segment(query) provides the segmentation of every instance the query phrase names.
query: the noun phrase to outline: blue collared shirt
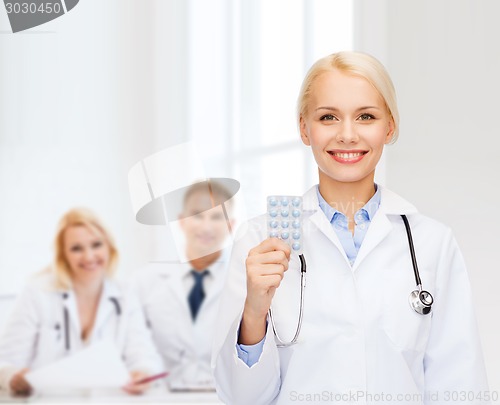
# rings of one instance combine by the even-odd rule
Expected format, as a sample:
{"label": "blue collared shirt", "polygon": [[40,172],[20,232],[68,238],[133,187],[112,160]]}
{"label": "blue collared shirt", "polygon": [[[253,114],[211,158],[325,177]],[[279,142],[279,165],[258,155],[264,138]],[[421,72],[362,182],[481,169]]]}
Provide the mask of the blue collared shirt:
{"label": "blue collared shirt", "polygon": [[[370,224],[380,205],[381,193],[379,188],[375,183],[376,192],[366,204],[356,212],[354,216],[355,225],[354,236],[348,228],[348,219],[344,214],[327,203],[319,191],[319,187],[317,185],[316,190],[320,207],[328,219],[339,239],[345,252],[351,266],[353,265]],[[245,345],[237,344],[236,347],[239,358],[250,367],[258,361],[262,352],[265,339],[254,345]]]}
{"label": "blue collared shirt", "polygon": [[348,219],[344,214],[327,203],[319,191],[319,187],[317,185],[316,190],[320,207],[329,221],[338,237],[349,261],[352,267],[354,263],[369,226],[380,205],[380,189],[375,183],[376,192],[366,204],[356,212],[354,216],[355,225],[354,236],[348,228]]}

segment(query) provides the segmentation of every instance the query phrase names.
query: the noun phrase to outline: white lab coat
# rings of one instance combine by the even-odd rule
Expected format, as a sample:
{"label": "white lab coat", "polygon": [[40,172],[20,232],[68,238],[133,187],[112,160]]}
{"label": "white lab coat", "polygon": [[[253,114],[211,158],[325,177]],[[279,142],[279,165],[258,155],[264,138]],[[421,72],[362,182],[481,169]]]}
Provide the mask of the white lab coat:
{"label": "white lab coat", "polygon": [[[85,343],[81,338],[81,330],[75,294],[72,290],[61,290],[56,288],[54,274],[43,271],[32,278],[18,298],[14,309],[0,339],[0,389],[8,390],[11,377],[22,368],[36,369],[49,364],[72,353],[79,351],[86,346],[103,339],[112,339],[122,355],[129,371],[138,370],[150,373],[156,373],[162,370],[161,360],[155,348],[148,330],[137,298],[132,291],[115,281],[105,280],[93,330]],[[65,336],[67,324],[69,335],[69,350],[67,350]],[[69,322],[65,323],[64,308],[68,308]],[[110,298],[118,301],[119,313],[117,307]]]}
{"label": "white lab coat", "polygon": [[227,260],[223,254],[220,259],[208,268],[212,277],[208,285],[205,289],[205,297],[200,308],[195,322],[192,321],[184,277],[190,269],[189,263],[153,263],[142,269],[134,281],[148,324],[152,331],[154,341],[163,358],[166,369],[171,373],[169,378],[171,386],[179,388],[214,387],[211,365],[211,352],[220,296],[226,278]]}
{"label": "white lab coat", "polygon": [[[456,402],[449,399],[459,391],[472,392],[478,397],[462,403],[478,404],[487,402],[477,398],[488,388],[467,273],[461,253],[449,228],[417,212],[415,207],[388,189],[381,187],[381,204],[370,225],[355,262],[351,267],[339,239],[319,206],[315,186],[304,195],[303,247],[307,265],[307,281],[302,329],[298,343],[289,348],[277,348],[272,329],[269,323],[262,356],[251,368],[238,358],[235,346],[246,294],[245,260],[249,250],[266,238],[266,217],[262,216],[252,219],[236,238],[229,265],[228,279],[221,302],[217,336],[214,340],[213,365],[219,397],[227,404],[274,404],[331,402],[360,404],[377,403],[389,402],[411,404]],[[292,255],[290,266],[273,300],[273,314],[278,332],[284,341],[292,339],[297,326],[300,290],[300,267],[297,255]],[[433,294],[435,302],[430,317],[417,314],[409,305],[408,296],[416,287],[406,231],[400,214],[406,214],[410,223],[423,287]]]}

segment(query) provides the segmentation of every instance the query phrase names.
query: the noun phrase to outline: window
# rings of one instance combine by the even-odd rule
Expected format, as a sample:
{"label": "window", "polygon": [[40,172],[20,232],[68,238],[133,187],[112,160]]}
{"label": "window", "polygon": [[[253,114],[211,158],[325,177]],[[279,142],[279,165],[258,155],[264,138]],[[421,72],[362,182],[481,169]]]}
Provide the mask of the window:
{"label": "window", "polygon": [[309,149],[300,142],[296,120],[296,101],[302,80],[307,70],[316,59],[336,51],[353,49],[353,1],[317,0],[248,0],[208,2],[192,1],[190,22],[190,90],[188,102],[188,116],[192,117],[189,128],[189,135],[203,151],[207,172],[210,177],[226,176],[235,178],[241,182],[247,218],[265,211],[265,196],[271,194],[302,194],[317,181],[317,169]]}

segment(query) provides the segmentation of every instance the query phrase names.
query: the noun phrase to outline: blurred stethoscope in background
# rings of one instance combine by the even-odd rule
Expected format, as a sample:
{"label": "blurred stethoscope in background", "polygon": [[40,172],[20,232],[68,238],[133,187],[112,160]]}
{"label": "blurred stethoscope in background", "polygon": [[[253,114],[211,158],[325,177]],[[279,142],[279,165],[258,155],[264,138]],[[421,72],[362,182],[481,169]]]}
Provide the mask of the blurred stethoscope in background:
{"label": "blurred stethoscope in background", "polygon": [[[68,309],[64,304],[63,309],[64,331],[65,349],[70,352],[71,344],[69,324],[70,323],[69,318],[69,313]],[[121,306],[117,298],[111,297],[108,299],[111,301],[115,308],[116,315],[119,317],[121,314]],[[65,291],[62,295],[63,300],[66,300],[69,295]],[[56,324],[55,327],[58,331],[60,328],[60,324]]]}
{"label": "blurred stethoscope in background", "polygon": [[[418,268],[410,226],[406,215],[401,215],[403,220],[408,238],[409,248],[411,256],[417,289],[411,292],[409,299],[410,306],[419,314],[426,315],[430,313],[433,302],[433,296],[428,291],[423,290]],[[304,303],[304,292],[306,284],[306,263],[304,255],[300,253],[299,257],[301,264],[301,282],[300,303],[298,323],[295,334],[291,341],[285,343],[279,336],[274,321],[271,308],[269,310],[269,316],[276,339],[278,343],[276,347],[287,347],[297,343],[302,324]]]}

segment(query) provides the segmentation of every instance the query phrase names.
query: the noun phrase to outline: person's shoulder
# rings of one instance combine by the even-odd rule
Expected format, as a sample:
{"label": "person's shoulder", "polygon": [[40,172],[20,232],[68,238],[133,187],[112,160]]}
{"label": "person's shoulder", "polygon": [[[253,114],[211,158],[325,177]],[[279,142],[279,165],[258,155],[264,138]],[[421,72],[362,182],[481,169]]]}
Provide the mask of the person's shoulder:
{"label": "person's shoulder", "polygon": [[125,282],[135,290],[142,294],[148,294],[148,291],[161,284],[165,280],[171,276],[169,275],[180,273],[177,271],[182,264],[174,261],[170,262],[150,262],[134,270]]}
{"label": "person's shoulder", "polygon": [[238,226],[235,232],[235,238],[236,240],[244,236],[255,235],[261,235],[262,231],[266,229],[266,215],[267,214],[263,213],[245,220]]}
{"label": "person's shoulder", "polygon": [[232,263],[233,257],[242,255],[245,256],[248,254],[249,250],[261,243],[265,239],[267,238],[267,232],[266,215],[262,214],[251,218],[241,223],[234,234],[230,261]]}
{"label": "person's shoulder", "polygon": [[47,269],[33,274],[26,281],[22,290],[21,291],[19,299],[25,302],[26,300],[32,302],[37,306],[50,301],[61,290],[58,290],[55,275]]}
{"label": "person's shoulder", "polygon": [[247,220],[242,221],[238,227],[237,226],[236,232],[240,232],[240,230],[242,230],[246,229],[249,225],[251,226],[255,226],[256,224],[260,224],[266,220],[266,213],[264,212],[262,213],[254,216],[246,219]]}
{"label": "person's shoulder", "polygon": [[437,233],[443,235],[448,235],[452,233],[451,227],[437,219],[427,215],[419,212],[419,213],[414,214],[407,216],[411,226],[417,226],[424,227],[430,232]]}
{"label": "person's shoulder", "polygon": [[48,268],[39,272],[32,274],[28,279],[26,283],[26,288],[32,290],[48,293],[52,293],[58,291],[57,284],[57,280],[55,274]]}
{"label": "person's shoulder", "polygon": [[423,231],[431,235],[445,237],[450,237],[452,234],[451,228],[447,225],[439,220],[421,212],[409,201],[395,192],[387,188],[382,186],[381,193],[381,208],[384,213],[393,218],[394,221],[402,220],[401,216],[405,215],[409,223],[411,230],[419,231]]}
{"label": "person's shoulder", "polygon": [[130,279],[112,278],[106,278],[105,283],[106,295],[113,300],[117,300],[120,310],[124,312],[125,316],[136,309],[140,307],[140,298],[137,289],[133,284]]}

